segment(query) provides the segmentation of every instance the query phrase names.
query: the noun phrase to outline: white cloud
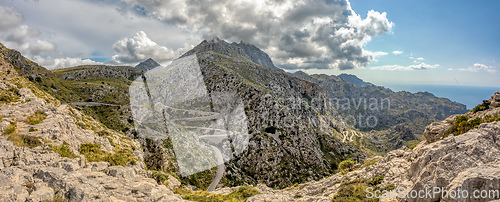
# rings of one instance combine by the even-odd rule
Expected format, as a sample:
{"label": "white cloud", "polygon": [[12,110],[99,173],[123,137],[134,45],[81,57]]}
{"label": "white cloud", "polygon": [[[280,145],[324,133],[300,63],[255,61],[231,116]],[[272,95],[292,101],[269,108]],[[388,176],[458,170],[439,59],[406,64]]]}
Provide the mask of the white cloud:
{"label": "white cloud", "polygon": [[180,56],[181,52],[186,51],[184,48],[174,51],[163,46],[159,45],[153,41],[147,36],[145,32],[140,31],[131,38],[124,38],[118,41],[113,45],[113,49],[117,54],[112,57],[112,60],[107,62],[111,64],[122,65],[134,65],[145,60],[149,58],[153,59],[159,63],[164,63],[172,60]]}
{"label": "white cloud", "polygon": [[392,52],[394,55],[398,55],[403,53],[403,51],[394,51]]}
{"label": "white cloud", "polygon": [[389,32],[394,25],[387,18],[386,13],[380,13],[372,10],[368,12],[367,17],[363,19],[353,11],[348,0],[342,0],[330,2],[311,0],[294,1],[290,0],[271,1],[261,0],[226,0],[206,2],[178,1],[154,1],[124,0],[124,10],[132,11],[158,19],[169,24],[174,24],[191,32],[206,33],[206,37],[216,35],[223,39],[231,41],[243,41],[254,44],[268,53],[279,66],[290,69],[329,68],[349,69],[366,66],[374,58],[363,47],[374,36]]}
{"label": "white cloud", "polygon": [[415,60],[420,60],[420,61],[425,59],[421,57],[420,57]]}
{"label": "white cloud", "polygon": [[72,67],[82,65],[95,65],[104,64],[100,62],[96,62],[89,59],[74,58],[66,57],[60,58],[56,58],[48,57],[44,58],[40,56],[35,56],[33,61],[49,69],[54,69]]}
{"label": "white cloud", "polygon": [[373,67],[370,69],[379,70],[388,70],[392,71],[397,70],[421,70],[438,68],[439,66],[438,64],[432,65],[427,64],[423,63],[419,63],[421,64],[407,66],[395,65],[388,65]]}
{"label": "white cloud", "polygon": [[472,72],[485,71],[491,73],[495,73],[497,71],[494,67],[490,66],[487,66],[483,64],[475,63],[472,67],[466,68],[462,68],[458,70],[463,71],[467,71]]}
{"label": "white cloud", "polygon": [[[115,53],[112,47],[116,41],[126,36],[131,36],[141,30],[149,34],[147,36],[161,45],[173,50],[184,48],[186,44],[197,44],[202,41],[202,33],[188,32],[175,26],[164,23],[155,18],[146,17],[119,10],[117,5],[113,3],[119,1],[107,1],[95,0],[91,1],[69,0],[62,1],[58,0],[45,0],[43,1],[0,1],[1,3],[10,7],[17,8],[16,15],[25,20],[28,28],[39,32],[38,36],[27,39],[21,36],[21,32],[12,32],[23,24],[22,20],[14,27],[9,28],[9,33],[0,31],[0,41],[8,47],[18,50],[32,60],[36,51],[28,51],[26,47],[36,47],[22,44],[13,40],[35,43],[39,40],[52,43],[56,51],[40,53],[43,58],[51,57],[58,58],[61,52],[69,58],[91,58],[110,59]],[[4,22],[4,13],[0,13],[0,19]],[[6,40],[9,34],[11,41]]]}
{"label": "white cloud", "polygon": [[20,26],[23,21],[23,16],[13,8],[0,5],[0,31],[4,31]]}
{"label": "white cloud", "polygon": [[379,51],[375,52],[367,51],[365,49],[365,53],[363,54],[371,56],[373,62],[374,61],[378,61],[377,58],[383,56],[388,55],[388,53],[386,52]]}

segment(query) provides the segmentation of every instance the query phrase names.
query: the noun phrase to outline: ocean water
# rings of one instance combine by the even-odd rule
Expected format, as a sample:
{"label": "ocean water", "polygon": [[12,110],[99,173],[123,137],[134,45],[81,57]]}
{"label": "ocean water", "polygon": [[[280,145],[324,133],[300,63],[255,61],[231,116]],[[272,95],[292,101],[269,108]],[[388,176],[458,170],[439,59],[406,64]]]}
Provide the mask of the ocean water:
{"label": "ocean water", "polygon": [[496,91],[500,91],[500,87],[489,87],[467,86],[435,85],[387,85],[383,87],[389,88],[394,91],[408,91],[413,93],[420,92],[428,92],[433,94],[438,97],[444,97],[449,99],[466,105],[467,109],[472,109],[477,105],[490,98]]}

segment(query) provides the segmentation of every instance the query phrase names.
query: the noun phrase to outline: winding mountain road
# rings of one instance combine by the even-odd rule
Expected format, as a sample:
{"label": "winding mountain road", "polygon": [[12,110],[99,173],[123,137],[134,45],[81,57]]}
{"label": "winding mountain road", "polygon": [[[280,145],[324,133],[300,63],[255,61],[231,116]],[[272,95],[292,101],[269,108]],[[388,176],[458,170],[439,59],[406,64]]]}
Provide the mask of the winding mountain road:
{"label": "winding mountain road", "polygon": [[214,191],[216,187],[219,183],[223,176],[224,171],[225,173],[225,168],[223,159],[222,155],[220,151],[217,147],[213,146],[212,147],[216,153],[218,167],[216,175],[209,187],[208,186],[207,191]]}

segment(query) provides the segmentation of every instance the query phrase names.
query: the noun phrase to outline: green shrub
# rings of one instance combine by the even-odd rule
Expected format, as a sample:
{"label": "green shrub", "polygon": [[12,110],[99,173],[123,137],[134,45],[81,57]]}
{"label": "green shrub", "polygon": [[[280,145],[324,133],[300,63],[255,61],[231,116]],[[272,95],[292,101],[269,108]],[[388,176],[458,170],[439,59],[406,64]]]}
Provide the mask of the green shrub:
{"label": "green shrub", "polygon": [[10,123],[3,132],[2,134],[5,135],[9,135],[15,133],[15,132],[17,128],[17,122],[10,122]]}
{"label": "green shrub", "polygon": [[370,182],[367,183],[371,186],[375,186],[381,184],[384,178],[384,176],[382,175],[374,177],[373,177]]}
{"label": "green shrub", "polygon": [[31,148],[39,146],[43,144],[38,137],[26,135],[21,135],[13,134],[9,136],[8,140],[14,143],[16,146],[21,147],[29,147]]}
{"label": "green shrub", "polygon": [[101,151],[101,145],[92,143],[84,143],[86,144],[81,144],[80,149],[80,153],[86,157],[88,161],[93,162],[97,162],[102,161],[109,162],[113,166],[120,165],[125,166],[129,163],[135,165],[137,161],[136,157],[132,156],[132,151],[128,149],[121,149],[115,148],[114,153],[115,154]]}
{"label": "green shrub", "polygon": [[166,181],[168,180],[168,174],[163,173],[165,172],[158,171],[154,171],[153,169],[152,174],[152,178],[156,180],[158,184],[162,184]]}
{"label": "green shrub", "polygon": [[242,186],[230,194],[215,194],[205,191],[194,191],[184,188],[179,188],[173,191],[174,193],[182,195],[184,200],[195,201],[205,202],[224,201],[228,201],[237,202],[244,201],[248,198],[261,193],[257,189],[247,186]]}
{"label": "green shrub", "polygon": [[29,128],[29,132],[39,131],[38,130],[38,129],[31,127]]}
{"label": "green shrub", "polygon": [[382,190],[390,191],[395,189],[395,186],[393,184],[389,184],[383,188],[378,186],[383,182],[384,176],[377,176],[368,181],[363,178],[356,179],[349,182],[342,183],[339,188],[336,195],[334,195],[332,201],[362,201],[380,201],[376,198],[366,198],[369,194],[365,191],[368,187],[372,187],[374,192],[375,190],[383,191]]}
{"label": "green shrub", "polygon": [[350,171],[353,167],[356,163],[357,165],[357,161],[353,161],[350,157],[350,159],[342,161],[341,163],[340,161],[338,168],[343,171]]}
{"label": "green shrub", "polygon": [[36,114],[31,115],[26,118],[25,122],[31,125],[33,125],[40,124],[45,118],[46,120],[47,114],[44,112],[39,110],[34,113]]}
{"label": "green shrub", "polygon": [[362,166],[365,167],[373,165],[381,159],[373,159],[372,161],[366,162],[364,162],[366,163]]}
{"label": "green shrub", "polygon": [[458,124],[464,121],[468,121],[469,117],[465,116],[458,116],[455,118],[455,122],[453,123]]}
{"label": "green shrub", "polygon": [[483,100],[483,103],[478,105],[471,110],[471,112],[475,113],[479,111],[483,111],[489,109],[490,102],[487,100]]}
{"label": "green shrub", "polygon": [[14,88],[9,88],[8,90],[4,90],[0,91],[0,103],[9,103],[18,101],[20,98],[19,99],[18,89]]}
{"label": "green shrub", "polygon": [[77,157],[70,148],[68,143],[64,142],[63,143],[61,146],[54,146],[48,150],[50,150],[53,151],[59,154],[60,154],[61,157],[75,158]]}
{"label": "green shrub", "polygon": [[488,123],[496,121],[500,121],[500,116],[497,114],[493,116],[487,115],[482,118],[478,117],[469,121],[467,116],[457,116],[452,126],[445,132],[445,136],[448,136],[449,134],[460,135],[465,133],[472,129],[476,128],[482,123]]}

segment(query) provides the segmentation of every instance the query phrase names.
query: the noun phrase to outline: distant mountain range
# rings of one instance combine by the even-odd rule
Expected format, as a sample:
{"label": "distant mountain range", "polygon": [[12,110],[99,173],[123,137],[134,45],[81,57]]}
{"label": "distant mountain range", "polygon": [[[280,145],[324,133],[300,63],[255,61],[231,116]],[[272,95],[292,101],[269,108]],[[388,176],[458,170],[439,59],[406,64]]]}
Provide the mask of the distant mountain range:
{"label": "distant mountain range", "polygon": [[[234,92],[241,97],[249,124],[248,129],[252,136],[247,150],[226,164],[226,172],[221,183],[230,186],[248,184],[264,183],[272,187],[284,187],[307,181],[320,179],[336,172],[341,161],[351,158],[362,162],[367,154],[382,153],[416,142],[420,138],[425,126],[433,121],[440,120],[452,114],[465,112],[465,106],[427,93],[417,93],[397,92],[365,82],[353,75],[343,74],[338,76],[320,75],[309,75],[302,72],[291,74],[275,67],[269,56],[255,46],[245,43],[228,43],[218,38],[204,41],[180,57],[196,54],[208,92],[215,93],[225,91]],[[35,63],[27,62],[16,50],[8,53],[7,60],[16,66],[21,75],[34,82],[37,86],[62,101],[74,104],[79,109],[110,128],[134,138],[144,146],[144,161],[148,169],[174,172],[178,171],[172,146],[167,142],[139,136],[135,130],[129,104],[128,88],[132,81],[158,65],[153,59],[149,59],[134,67],[122,66],[90,65],[49,71]],[[203,188],[207,187],[215,171],[210,170],[183,179],[191,184]],[[109,105],[78,105],[79,102],[105,103]],[[352,120],[359,120],[357,115],[363,115],[362,124],[354,124]],[[377,100],[377,105],[370,105],[373,100]],[[360,135],[348,135],[354,132]],[[370,124],[374,127],[365,127]]]}

